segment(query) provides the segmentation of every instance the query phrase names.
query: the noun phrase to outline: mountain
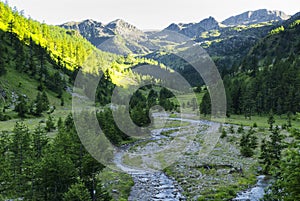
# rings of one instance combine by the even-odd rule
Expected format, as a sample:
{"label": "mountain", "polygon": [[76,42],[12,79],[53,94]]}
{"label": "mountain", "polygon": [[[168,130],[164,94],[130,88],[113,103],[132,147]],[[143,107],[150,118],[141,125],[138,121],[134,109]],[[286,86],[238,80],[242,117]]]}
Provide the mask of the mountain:
{"label": "mountain", "polygon": [[[17,11],[13,11],[7,4],[0,2],[0,74],[1,78],[0,83],[0,94],[3,90],[10,96],[18,85],[19,77],[29,77],[30,83],[32,83],[31,87],[24,87],[30,89],[35,88],[36,90],[29,90],[20,88],[19,93],[27,96],[38,89],[41,90],[45,88],[53,92],[60,98],[73,83],[79,68],[85,73],[91,75],[98,75],[100,71],[105,71],[107,77],[110,77],[110,82],[116,85],[121,86],[132,84],[136,84],[140,75],[132,72],[130,68],[141,63],[146,64],[157,64],[157,62],[128,56],[124,57],[99,50],[83,37],[75,30],[67,30],[63,28],[42,23],[26,18]],[[102,32],[106,34],[112,34],[108,31],[114,31],[119,34],[126,35],[128,30],[133,28],[126,25],[118,26],[125,23],[118,20],[108,24],[106,29]],[[89,24],[94,24],[95,27],[101,27],[102,25],[89,20],[84,23]],[[87,34],[90,30],[86,29]],[[28,81],[23,82],[28,84]],[[106,92],[105,89],[101,90]]]}
{"label": "mountain", "polygon": [[275,21],[281,21],[286,20],[290,18],[290,16],[281,11],[276,11],[278,10],[272,11],[265,9],[259,9],[261,10],[252,11],[248,11],[238,15],[234,16],[231,17],[223,21],[222,24],[229,26],[246,25],[256,24],[264,22]]}
{"label": "mountain", "polygon": [[[173,38],[177,37],[177,40],[173,40],[174,44],[172,48],[180,52],[181,44],[191,40],[198,44],[205,49],[212,58],[221,72],[229,70],[233,67],[240,65],[243,59],[254,45],[269,34],[269,32],[277,26],[279,22],[266,22],[248,25],[227,26],[217,22],[214,18],[210,17],[199,22],[200,23],[180,24],[172,24],[162,31],[154,34],[164,36],[161,40],[168,38]],[[154,59],[178,71],[194,86],[202,82],[193,68],[189,65],[175,56],[173,53],[167,50],[159,50],[146,55],[146,57]],[[180,34],[183,40],[178,40]]]}
{"label": "mountain", "polygon": [[144,53],[149,52],[149,47],[150,49],[153,45],[148,42],[146,34],[132,25],[120,19],[117,19],[107,24],[103,24],[103,23],[92,20],[85,20],[81,22],[68,22],[59,26],[67,29],[71,29],[77,31],[94,45],[101,50],[118,54],[125,55],[132,53]]}
{"label": "mountain", "polygon": [[211,17],[210,17],[203,20],[198,23],[191,23],[185,24],[181,23],[177,24],[173,23],[168,26],[165,30],[167,30],[177,32],[191,38],[197,37],[200,33],[220,28],[220,23],[215,20],[215,18]]}
{"label": "mountain", "polygon": [[242,113],[246,115],[254,113],[261,114],[270,112],[270,110],[279,115],[289,113],[296,114],[300,109],[300,92],[299,88],[300,84],[300,71],[299,67],[300,63],[300,15],[298,14],[290,18],[294,20],[285,21],[276,27],[265,37],[253,46],[243,60],[240,66],[230,73],[224,78],[224,82],[228,91],[228,95],[229,103],[228,108],[234,113]]}

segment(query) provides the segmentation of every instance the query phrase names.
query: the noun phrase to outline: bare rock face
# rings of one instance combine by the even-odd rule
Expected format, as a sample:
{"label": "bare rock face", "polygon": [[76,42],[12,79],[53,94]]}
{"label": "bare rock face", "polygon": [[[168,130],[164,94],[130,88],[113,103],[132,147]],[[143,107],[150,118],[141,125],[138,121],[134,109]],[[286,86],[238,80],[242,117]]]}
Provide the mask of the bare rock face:
{"label": "bare rock face", "polygon": [[177,32],[191,38],[196,37],[201,33],[207,31],[209,31],[215,29],[219,29],[220,27],[220,23],[216,21],[213,17],[210,17],[203,20],[198,23],[191,23],[185,24],[181,23],[177,24],[173,23],[166,28],[166,30],[173,31]]}
{"label": "bare rock face", "polygon": [[134,26],[120,19],[115,20],[107,24],[103,24],[103,23],[88,19],[81,22],[70,22],[60,25],[61,27],[78,31],[80,34],[101,50],[110,52],[118,54],[139,53],[145,53],[149,51],[147,47],[152,45],[148,44],[144,41],[147,41],[147,37],[145,33],[138,29]]}
{"label": "bare rock face", "polygon": [[281,11],[272,11],[265,9],[259,9],[261,10],[252,11],[248,11],[239,15],[235,16],[233,16],[223,21],[222,24],[229,26],[246,25],[255,24],[264,22],[275,21],[281,21],[286,20],[290,18],[290,16]]}

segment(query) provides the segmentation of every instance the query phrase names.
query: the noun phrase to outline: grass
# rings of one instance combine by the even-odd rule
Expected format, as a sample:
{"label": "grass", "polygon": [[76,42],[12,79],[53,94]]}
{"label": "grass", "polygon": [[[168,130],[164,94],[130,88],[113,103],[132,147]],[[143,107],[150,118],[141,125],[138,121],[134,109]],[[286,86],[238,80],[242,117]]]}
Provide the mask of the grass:
{"label": "grass", "polygon": [[[256,123],[258,128],[259,127],[267,128],[269,127],[268,120],[268,116],[264,115],[265,116],[252,116],[251,119],[244,119],[246,118],[242,115],[232,115],[228,118],[226,118],[226,123],[239,125],[252,126]],[[287,117],[285,116],[275,116],[275,124],[273,125],[278,125],[280,126],[287,123]],[[292,126],[296,128],[300,128],[300,121],[296,120],[292,120]]]}
{"label": "grass", "polygon": [[[24,94],[28,97],[29,101],[33,101],[36,97],[38,92],[37,88],[38,82],[25,74],[21,74],[12,68],[8,68],[6,74],[0,77],[0,84],[1,88],[5,90],[7,95],[12,93],[10,92],[14,92],[17,94]],[[16,115],[18,114],[11,109],[6,109],[5,114],[10,116],[13,119],[6,121],[0,122],[0,131],[12,131],[17,121],[23,121],[27,126],[28,124],[29,129],[33,129],[41,122],[45,122],[48,117],[48,114],[44,113],[41,117],[37,117],[29,115],[27,115],[27,118],[21,119]],[[55,119],[56,122],[60,117],[64,119],[71,111],[72,106],[71,103],[71,95],[66,92],[63,95],[64,102],[64,106],[61,106],[61,101],[54,92],[49,90],[45,89],[51,106],[55,106],[55,111],[51,114]],[[0,101],[0,108],[2,108],[4,103]],[[8,101],[10,101],[11,97],[8,97]]]}
{"label": "grass", "polygon": [[[269,127],[268,120],[268,115],[260,115],[262,116],[257,115],[251,116],[251,120],[250,118],[245,119],[244,115],[237,115],[233,114],[231,115],[225,119],[225,123],[231,124],[248,126],[252,126],[255,124],[260,128],[267,128]],[[191,103],[194,96],[198,97],[197,98],[198,104],[200,104],[202,100],[202,98],[204,94],[204,90],[203,89],[201,93],[192,93],[184,94],[177,96],[177,99],[185,103],[185,107],[183,109],[181,106],[182,113],[188,113],[186,114],[196,113],[196,111],[193,111],[192,106],[188,106],[187,102]],[[288,116],[284,115],[281,116],[275,115],[275,124],[273,125],[277,125],[282,126],[282,125],[287,123],[287,117]],[[292,126],[296,128],[300,128],[300,121],[298,118],[294,117],[292,121]],[[201,118],[207,120],[211,120],[210,116],[208,114],[206,117],[200,114]],[[169,117],[177,117],[176,114],[173,114]],[[221,122],[224,119],[220,119]],[[217,118],[216,121],[218,121]]]}
{"label": "grass", "polygon": [[130,192],[131,188],[134,184],[133,180],[131,176],[125,173],[116,171],[112,171],[111,169],[106,168],[99,174],[99,178],[100,178],[102,182],[104,187],[110,194],[113,198],[113,200],[127,200],[130,194]]}

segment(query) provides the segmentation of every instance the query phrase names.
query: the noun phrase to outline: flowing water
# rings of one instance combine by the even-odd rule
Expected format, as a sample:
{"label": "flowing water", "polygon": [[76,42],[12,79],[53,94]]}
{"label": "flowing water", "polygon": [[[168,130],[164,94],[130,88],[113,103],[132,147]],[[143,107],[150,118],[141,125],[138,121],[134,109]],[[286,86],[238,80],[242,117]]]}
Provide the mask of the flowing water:
{"label": "flowing water", "polygon": [[261,175],[257,177],[257,183],[254,187],[242,192],[238,193],[237,197],[232,200],[234,201],[259,201],[263,198],[267,187],[270,186],[271,180],[272,179],[264,175]]}

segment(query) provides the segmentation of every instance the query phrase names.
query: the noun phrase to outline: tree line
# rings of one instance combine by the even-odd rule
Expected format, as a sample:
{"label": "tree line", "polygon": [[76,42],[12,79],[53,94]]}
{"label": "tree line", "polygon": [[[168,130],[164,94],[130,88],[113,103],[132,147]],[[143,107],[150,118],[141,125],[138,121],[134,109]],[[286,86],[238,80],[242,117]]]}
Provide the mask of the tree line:
{"label": "tree line", "polygon": [[80,200],[84,201],[91,200],[112,200],[107,191],[103,188],[101,182],[96,175],[105,167],[89,155],[81,143],[75,129],[74,123],[71,114],[63,121],[61,118],[57,123],[58,134],[52,140],[48,137],[47,132],[44,126],[40,124],[33,130],[29,130],[27,126],[21,122],[17,122],[11,134],[3,130],[0,134],[0,165],[1,169],[0,178],[0,199],[46,200],[69,200],[67,201]]}

